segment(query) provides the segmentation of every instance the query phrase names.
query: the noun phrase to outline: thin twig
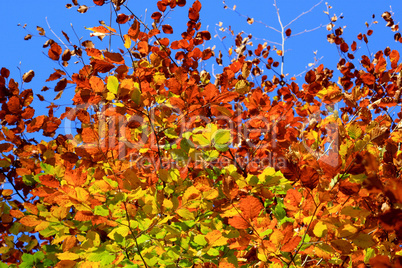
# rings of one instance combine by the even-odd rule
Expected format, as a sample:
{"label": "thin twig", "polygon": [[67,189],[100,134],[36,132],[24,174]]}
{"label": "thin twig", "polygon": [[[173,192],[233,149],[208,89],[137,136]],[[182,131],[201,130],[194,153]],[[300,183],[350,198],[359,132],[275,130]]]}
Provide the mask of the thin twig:
{"label": "thin twig", "polygon": [[68,46],[62,41],[60,37],[58,37],[58,35],[54,32],[50,26],[49,22],[48,21],[47,17],[45,17],[45,19],[49,29],[58,40],[64,45],[67,50],[68,48]]}

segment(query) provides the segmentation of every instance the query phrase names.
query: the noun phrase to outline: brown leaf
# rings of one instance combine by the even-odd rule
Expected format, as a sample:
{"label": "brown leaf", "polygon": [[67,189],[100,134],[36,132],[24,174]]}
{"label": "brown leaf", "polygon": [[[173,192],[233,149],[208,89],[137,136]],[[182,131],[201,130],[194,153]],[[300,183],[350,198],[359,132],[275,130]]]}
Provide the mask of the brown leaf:
{"label": "brown leaf", "polygon": [[124,62],[124,59],[122,55],[119,53],[108,52],[104,52],[104,54],[105,58],[106,58],[110,61],[114,63],[121,64],[125,63]]}
{"label": "brown leaf", "polygon": [[71,51],[68,49],[67,49],[63,52],[62,59],[64,61],[69,61],[71,58]]}
{"label": "brown leaf", "polygon": [[301,173],[301,179],[300,177],[303,186],[309,188],[309,189],[313,189],[318,185],[319,179],[319,175],[316,170],[312,167],[308,166],[306,166],[302,168]]}
{"label": "brown leaf", "polygon": [[305,81],[309,84],[313,83],[316,79],[316,76],[314,71],[312,70],[311,70],[307,72],[305,76]]}
{"label": "brown leaf", "polygon": [[38,28],[36,28],[39,33],[39,35],[44,36],[46,34],[44,29],[42,27],[38,26],[36,27]]}
{"label": "brown leaf", "polygon": [[63,154],[62,154],[61,158],[66,161],[72,163],[70,164],[75,164],[78,160],[79,159],[77,155],[71,152],[67,152]]}
{"label": "brown leaf", "polygon": [[61,91],[65,89],[67,85],[67,80],[68,79],[64,78],[62,79],[57,83],[55,88],[54,89],[55,92],[57,92]]}
{"label": "brown leaf", "polygon": [[100,73],[106,73],[108,72],[115,67],[114,65],[104,60],[96,60],[96,59],[91,61],[91,65],[93,66],[93,70],[95,74],[99,72]]}
{"label": "brown leaf", "polygon": [[23,75],[23,78],[22,78],[25,83],[29,83],[35,75],[34,71],[32,70],[31,70],[27,72]]}
{"label": "brown leaf", "polygon": [[129,16],[128,16],[124,14],[119,14],[116,19],[116,22],[120,24],[124,24],[129,20]]}
{"label": "brown leaf", "polygon": [[81,5],[77,10],[78,12],[84,14],[82,13],[86,13],[89,8],[90,7],[88,7],[85,5]]}

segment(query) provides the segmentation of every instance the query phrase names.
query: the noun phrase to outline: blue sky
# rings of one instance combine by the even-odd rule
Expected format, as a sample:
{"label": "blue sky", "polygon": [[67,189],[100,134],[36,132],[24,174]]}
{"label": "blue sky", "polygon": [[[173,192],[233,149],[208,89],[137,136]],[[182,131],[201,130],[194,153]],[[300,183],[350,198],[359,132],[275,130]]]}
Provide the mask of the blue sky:
{"label": "blue sky", "polygon": [[[35,73],[35,77],[29,84],[25,84],[23,88],[32,88],[35,93],[42,94],[47,100],[52,101],[55,94],[52,89],[46,92],[39,91],[45,85],[51,88],[55,83],[44,83],[55,68],[61,68],[57,63],[47,58],[47,49],[41,47],[47,39],[35,35],[29,42],[23,39],[25,35],[29,33],[37,35],[36,26],[40,26],[44,28],[48,37],[58,41],[47,26],[47,21],[55,33],[64,41],[61,31],[66,31],[73,43],[77,43],[77,39],[74,34],[70,25],[72,23],[77,34],[82,40],[90,40],[95,42],[97,48],[102,49],[107,47],[108,41],[99,42],[97,38],[89,36],[90,32],[83,27],[99,26],[99,20],[103,20],[108,24],[110,14],[108,5],[98,8],[91,0],[79,1],[80,5],[86,5],[91,8],[84,14],[77,13],[77,6],[70,9],[65,8],[66,4],[72,2],[67,0],[47,1],[14,0],[14,1],[0,1],[0,21],[3,30],[0,45],[0,67],[7,67],[11,72],[11,76],[20,83],[20,76],[17,66],[21,69],[22,74],[32,69]],[[253,34],[259,40],[253,40],[255,46],[264,39],[275,42],[281,42],[280,34],[256,22],[261,21],[267,25],[279,29],[278,18],[272,0],[257,1],[253,0],[226,0],[226,5],[230,7],[236,6],[236,11],[255,20],[253,24],[249,26],[245,18],[228,9],[224,9],[222,1],[204,0],[200,16],[202,24],[201,30],[208,29],[214,37],[218,32],[221,39],[226,35],[219,31],[219,22],[223,23],[223,27],[231,26],[235,33],[242,31]],[[367,31],[365,22],[371,23],[373,13],[378,23],[370,27],[375,31],[369,39],[369,50],[373,53],[388,46],[392,49],[399,49],[402,45],[393,41],[393,34],[390,29],[385,27],[385,22],[380,15],[385,11],[395,11],[394,19],[396,23],[402,19],[402,2],[398,1],[348,0],[327,1],[333,8],[329,10],[331,17],[334,13],[339,17],[343,15],[343,19],[336,22],[336,27],[345,26],[344,37],[349,44],[355,39],[358,33]],[[304,82],[303,73],[310,68],[308,63],[313,63],[315,57],[328,68],[335,69],[339,58],[335,45],[328,43],[326,39],[328,32],[324,26],[316,30],[286,39],[285,70],[290,76],[302,74],[297,81]],[[323,12],[327,9],[324,0],[316,8],[293,23],[290,27],[293,34],[329,24],[328,16]],[[277,0],[283,24],[287,24],[300,14],[317,4],[320,0]],[[189,1],[185,8],[177,8],[169,14],[165,22],[172,25],[174,30],[173,38],[178,36],[186,27],[188,7],[193,1]],[[149,25],[153,21],[149,18],[153,12],[157,11],[155,0],[142,1],[126,0],[131,9]],[[216,45],[216,53],[222,48],[223,58],[223,64],[227,65],[230,61],[225,50],[235,44],[232,37],[228,36],[222,42],[217,37],[206,43],[206,47]],[[74,92],[74,87],[65,90],[61,99],[54,103],[58,104],[69,104]],[[33,105],[37,110],[36,116],[41,114],[42,103],[36,98]],[[112,42],[112,48],[123,47],[117,38]],[[369,53],[363,42],[358,55]],[[213,59],[206,64],[213,64],[216,72],[220,69]],[[71,68],[74,58],[67,69],[77,71],[81,64]],[[269,78],[273,75],[273,71],[265,71]],[[27,24],[26,30],[17,26]],[[124,8],[119,12],[125,12]],[[64,108],[58,111],[63,112]]]}

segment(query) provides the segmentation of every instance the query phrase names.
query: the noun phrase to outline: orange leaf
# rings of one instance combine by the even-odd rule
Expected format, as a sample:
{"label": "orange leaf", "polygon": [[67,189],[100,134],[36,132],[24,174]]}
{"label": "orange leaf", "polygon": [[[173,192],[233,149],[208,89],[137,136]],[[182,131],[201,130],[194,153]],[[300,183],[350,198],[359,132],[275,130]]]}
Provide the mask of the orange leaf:
{"label": "orange leaf", "polygon": [[53,43],[51,46],[51,47],[48,52],[48,56],[52,59],[55,60],[59,60],[59,58],[62,52],[62,48],[56,43]]}
{"label": "orange leaf", "polygon": [[63,242],[62,248],[63,252],[69,251],[72,248],[76,245],[77,240],[75,236],[70,236],[66,238]]}
{"label": "orange leaf", "polygon": [[263,208],[263,206],[259,199],[256,198],[251,196],[247,196],[246,198],[241,199],[240,204],[240,206],[239,206],[242,211],[245,218],[248,219],[252,219],[258,216]]}
{"label": "orange leaf", "polygon": [[30,214],[34,214],[35,215],[39,213],[38,209],[34,204],[27,202],[24,203],[24,207]]}
{"label": "orange leaf", "polygon": [[84,143],[91,143],[97,141],[98,139],[96,135],[95,130],[94,130],[90,128],[84,128],[82,131],[81,136]]}
{"label": "orange leaf", "polygon": [[78,211],[75,216],[74,219],[78,221],[88,221],[92,219],[93,217],[93,216],[92,212],[86,211]]}
{"label": "orange leaf", "polygon": [[98,92],[100,93],[104,91],[104,84],[102,79],[96,76],[92,76],[89,80],[89,82],[91,86],[94,91],[94,92]]}
{"label": "orange leaf", "polygon": [[135,20],[133,24],[131,26],[128,31],[128,35],[131,36],[129,37],[135,41],[137,40],[140,32],[140,22],[139,24],[138,20]]}
{"label": "orange leaf", "polygon": [[18,113],[21,109],[20,105],[20,101],[18,97],[14,96],[12,96],[7,103],[7,107],[9,111],[9,112],[14,113]]}
{"label": "orange leaf", "polygon": [[41,182],[44,186],[47,186],[51,188],[56,188],[60,186],[60,184],[58,180],[53,177],[55,176],[49,175],[43,175],[39,177],[39,178]]}
{"label": "orange leaf", "polygon": [[22,212],[18,210],[10,210],[10,215],[14,217],[15,218],[21,218],[25,216],[26,215]]}
{"label": "orange leaf", "polygon": [[24,217],[19,220],[21,224],[22,224],[29,227],[34,227],[42,223],[42,220],[38,219],[38,217],[33,215],[29,215]]}
{"label": "orange leaf", "polygon": [[250,224],[244,219],[240,216],[235,216],[231,218],[230,218],[228,222],[229,224],[235,228],[240,229],[246,229],[250,227]]}

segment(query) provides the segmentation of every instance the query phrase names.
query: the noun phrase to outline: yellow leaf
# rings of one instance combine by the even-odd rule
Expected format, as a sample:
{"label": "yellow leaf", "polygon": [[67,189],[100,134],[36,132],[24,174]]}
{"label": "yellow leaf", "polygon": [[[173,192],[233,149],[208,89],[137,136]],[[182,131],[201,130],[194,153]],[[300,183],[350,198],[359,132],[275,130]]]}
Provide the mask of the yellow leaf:
{"label": "yellow leaf", "polygon": [[187,203],[191,200],[195,199],[199,199],[200,195],[200,191],[196,188],[194,186],[190,186],[186,191],[183,196],[182,201],[183,206],[189,205]]}
{"label": "yellow leaf", "polygon": [[88,198],[89,197],[89,193],[84,189],[81,187],[76,187],[77,199],[77,200],[81,202],[85,202]]}
{"label": "yellow leaf", "polygon": [[167,199],[164,199],[163,203],[163,207],[167,209],[171,209],[173,208],[173,204],[171,200]]}
{"label": "yellow leaf", "polygon": [[326,232],[327,232],[327,228],[326,224],[325,224],[320,221],[315,225],[313,232],[317,237],[321,237],[325,236]]}
{"label": "yellow leaf", "polygon": [[160,72],[156,72],[154,75],[154,82],[159,85],[163,84],[165,82],[166,78],[164,74]]}
{"label": "yellow leaf", "polygon": [[127,34],[125,35],[124,36],[124,44],[125,48],[129,49],[131,46],[131,39]]}
{"label": "yellow leaf", "polygon": [[65,253],[60,253],[56,254],[58,259],[61,260],[75,260],[79,258],[79,255],[75,253],[69,252],[63,252]]}
{"label": "yellow leaf", "polygon": [[44,230],[48,227],[50,223],[46,221],[42,221],[41,223],[35,226],[35,231],[38,232]]}

